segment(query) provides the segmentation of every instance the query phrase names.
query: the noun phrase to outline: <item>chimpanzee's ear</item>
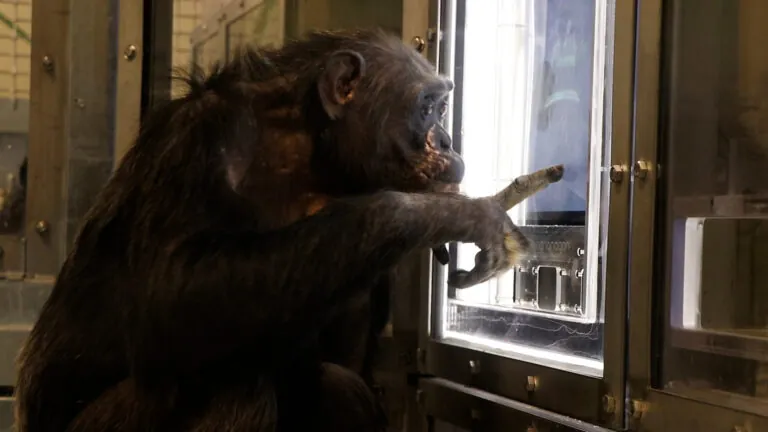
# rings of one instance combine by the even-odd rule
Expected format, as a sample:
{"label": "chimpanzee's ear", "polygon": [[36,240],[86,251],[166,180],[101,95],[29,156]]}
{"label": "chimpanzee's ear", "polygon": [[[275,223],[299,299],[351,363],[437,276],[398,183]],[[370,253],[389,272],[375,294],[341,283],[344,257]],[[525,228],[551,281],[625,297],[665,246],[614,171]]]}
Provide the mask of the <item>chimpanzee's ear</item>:
{"label": "chimpanzee's ear", "polygon": [[341,50],[332,54],[327,60],[323,71],[318,81],[318,90],[324,110],[331,119],[339,119],[344,113],[344,106],[354,99],[356,88],[365,72],[365,62],[362,56],[357,52],[349,50]]}

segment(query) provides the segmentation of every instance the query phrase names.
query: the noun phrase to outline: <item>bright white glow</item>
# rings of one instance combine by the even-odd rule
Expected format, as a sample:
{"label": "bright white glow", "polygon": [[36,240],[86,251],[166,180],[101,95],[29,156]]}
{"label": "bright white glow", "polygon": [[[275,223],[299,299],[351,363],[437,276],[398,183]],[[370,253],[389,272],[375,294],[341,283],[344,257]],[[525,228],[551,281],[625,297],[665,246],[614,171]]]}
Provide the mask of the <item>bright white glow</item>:
{"label": "bright white glow", "polygon": [[[543,85],[538,78],[544,76],[544,60],[548,49],[547,38],[558,37],[557,30],[547,29],[547,13],[556,20],[561,11],[547,11],[548,2],[537,0],[468,1],[465,20],[463,58],[463,92],[461,126],[462,150],[467,168],[461,190],[469,196],[488,196],[500,190],[516,177],[529,172],[531,136],[538,120],[537,101],[542,99]],[[474,308],[508,311],[573,323],[594,323],[600,321],[599,304],[602,269],[599,258],[604,248],[605,230],[604,221],[607,198],[603,166],[610,157],[607,143],[610,139],[610,109],[605,110],[606,94],[606,59],[610,57],[611,37],[608,26],[608,0],[602,0],[586,4],[594,8],[594,28],[585,30],[593,35],[592,80],[591,94],[570,96],[591,99],[590,123],[582,123],[589,131],[589,148],[574,148],[572,155],[563,154],[563,160],[572,161],[581,157],[589,162],[586,193],[587,208],[585,237],[584,302],[581,316],[561,314],[553,311],[538,311],[515,306],[515,272],[511,271],[500,277],[476,286],[456,291],[455,299],[448,298],[445,284],[437,288],[442,299],[441,324],[436,336],[461,340],[538,362],[553,363],[588,370],[587,374],[602,374],[602,362],[581,356],[569,355],[524,345],[526,341],[505,342],[501,333],[498,340],[448,330],[457,322],[463,322],[463,317],[453,317],[450,326],[448,312],[453,305],[469,305]],[[470,244],[458,244],[457,267],[467,269],[473,268],[477,247]],[[446,34],[448,61],[441,72],[451,74],[454,69],[454,34]],[[523,225],[527,211],[525,201],[509,212],[513,222]],[[454,2],[448,2],[448,28],[454,29],[455,17]],[[549,40],[550,44],[565,44],[573,41]],[[451,113],[447,123],[452,126],[455,121]],[[442,267],[444,277],[449,269]],[[599,337],[595,327],[594,337]]]}
{"label": "bright white glow", "polygon": [[553,364],[564,366],[569,366],[578,368],[579,373],[592,375],[597,377],[602,376],[604,366],[602,361],[571,355],[565,354],[543,349],[534,348],[519,344],[514,344],[487,338],[474,336],[463,333],[451,331],[445,331],[443,336],[447,339],[452,339],[466,342],[475,345],[511,354],[523,361],[531,361],[536,363]]}
{"label": "bright white glow", "polygon": [[[464,69],[465,73],[462,114],[462,130],[463,154],[467,168],[462,186],[463,191],[470,196],[486,196],[497,192],[517,176],[526,172],[528,165],[528,149],[534,88],[534,53],[536,44],[534,22],[534,0],[472,3],[467,9],[465,28]],[[470,302],[493,304],[504,298],[513,298],[514,275],[510,274],[458,292],[457,299]],[[457,259],[459,268],[471,268],[474,264],[474,256],[479,250],[472,244],[460,244]],[[509,215],[515,223],[522,223],[526,203],[520,203]]]}
{"label": "bright white glow", "polygon": [[688,218],[685,222],[683,277],[682,322],[683,328],[700,328],[700,311],[701,281],[703,250],[704,218]]}

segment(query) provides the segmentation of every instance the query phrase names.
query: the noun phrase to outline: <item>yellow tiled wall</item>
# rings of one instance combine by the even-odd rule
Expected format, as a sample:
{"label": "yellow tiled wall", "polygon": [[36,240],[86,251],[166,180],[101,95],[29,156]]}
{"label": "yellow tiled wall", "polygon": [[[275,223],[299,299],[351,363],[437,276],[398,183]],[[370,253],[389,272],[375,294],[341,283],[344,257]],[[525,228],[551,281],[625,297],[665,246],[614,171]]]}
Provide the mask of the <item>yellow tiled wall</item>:
{"label": "yellow tiled wall", "polygon": [[[0,22],[0,99],[29,99],[30,63],[30,51],[31,45],[5,24]],[[28,34],[31,34],[31,0],[0,0],[0,13]]]}
{"label": "yellow tiled wall", "polygon": [[[30,44],[6,25],[0,22],[0,99],[13,100],[29,100],[30,64]],[[172,59],[174,66],[188,66],[191,61],[191,48],[189,40],[193,29],[200,24],[206,9],[215,12],[223,1],[219,0],[173,0],[174,11],[173,34],[173,54]],[[0,13],[28,34],[32,36],[31,21],[32,0],[0,0]]]}

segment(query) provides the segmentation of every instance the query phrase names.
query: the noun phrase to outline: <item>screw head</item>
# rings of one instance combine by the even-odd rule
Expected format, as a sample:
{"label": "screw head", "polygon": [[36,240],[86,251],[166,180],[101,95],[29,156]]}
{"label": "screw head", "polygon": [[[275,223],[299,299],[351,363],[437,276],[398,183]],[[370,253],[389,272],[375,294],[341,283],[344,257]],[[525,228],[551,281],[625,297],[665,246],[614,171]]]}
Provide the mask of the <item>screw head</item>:
{"label": "screw head", "polygon": [[34,227],[36,232],[41,235],[48,233],[50,229],[50,226],[48,222],[43,220],[41,220],[36,222]]}
{"label": "screw head", "polygon": [[470,360],[469,363],[470,372],[473,374],[475,374],[479,373],[480,369],[480,365],[479,361],[474,360]]}
{"label": "screw head", "polygon": [[647,161],[641,160],[637,160],[634,165],[634,175],[636,179],[642,180],[646,179],[650,170],[651,166]]}
{"label": "screw head", "polygon": [[420,53],[424,52],[426,45],[426,43],[423,38],[419,36],[416,36],[412,38],[411,43],[415,50]]}
{"label": "screw head", "polygon": [[54,68],[54,64],[53,59],[49,56],[47,55],[42,58],[42,63],[43,69],[47,72],[52,72]]}
{"label": "screw head", "polygon": [[612,165],[609,169],[609,178],[611,182],[616,183],[622,183],[626,169],[623,165]]}
{"label": "screw head", "polygon": [[602,401],[603,407],[604,412],[611,414],[615,412],[616,404],[615,398],[613,396],[606,394],[607,395],[603,395]]}
{"label": "screw head", "polygon": [[539,385],[539,381],[538,377],[534,376],[527,376],[526,383],[525,387],[528,392],[534,392],[538,389]]}
{"label": "screw head", "polygon": [[135,45],[131,44],[126,47],[123,53],[123,55],[124,59],[128,61],[132,61],[136,58],[138,50],[138,49]]}

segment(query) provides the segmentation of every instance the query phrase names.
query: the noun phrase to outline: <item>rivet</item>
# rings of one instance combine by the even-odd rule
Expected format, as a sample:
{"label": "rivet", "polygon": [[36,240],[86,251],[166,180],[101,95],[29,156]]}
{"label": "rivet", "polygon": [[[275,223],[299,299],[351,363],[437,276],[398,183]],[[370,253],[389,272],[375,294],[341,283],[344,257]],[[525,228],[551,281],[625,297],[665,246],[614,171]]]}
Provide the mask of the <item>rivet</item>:
{"label": "rivet", "polygon": [[412,38],[411,43],[414,48],[417,52],[421,53],[425,50],[426,44],[426,43],[423,38],[419,36],[416,36]]}
{"label": "rivet", "polygon": [[49,56],[47,55],[43,57],[42,62],[43,69],[47,72],[52,72],[54,68],[54,64],[53,59]]}
{"label": "rivet", "polygon": [[640,180],[645,180],[648,174],[651,169],[651,164],[644,160],[637,160],[634,165],[634,177]]}
{"label": "rivet", "polygon": [[528,392],[534,392],[538,389],[539,385],[539,381],[538,377],[534,376],[527,376],[526,383],[525,387]]}
{"label": "rivet", "polygon": [[123,53],[123,55],[124,59],[128,61],[132,61],[136,58],[138,50],[138,49],[135,45],[131,44],[126,47]]}
{"label": "rivet", "polygon": [[647,412],[648,408],[648,402],[641,400],[632,400],[630,406],[631,414],[634,419],[639,419]]}
{"label": "rivet", "polygon": [[615,183],[619,183],[623,182],[624,174],[628,169],[623,165],[612,165],[609,169],[609,178],[611,182]]}
{"label": "rivet", "polygon": [[608,394],[604,395],[602,399],[603,407],[604,412],[611,414],[615,412],[616,406],[616,402],[614,397]]}
{"label": "rivet", "polygon": [[36,232],[41,235],[45,234],[49,231],[50,227],[49,223],[47,221],[41,220],[37,221],[34,227]]}
{"label": "rivet", "polygon": [[474,360],[470,360],[469,363],[470,372],[473,374],[478,374],[480,370],[480,365],[479,361]]}

